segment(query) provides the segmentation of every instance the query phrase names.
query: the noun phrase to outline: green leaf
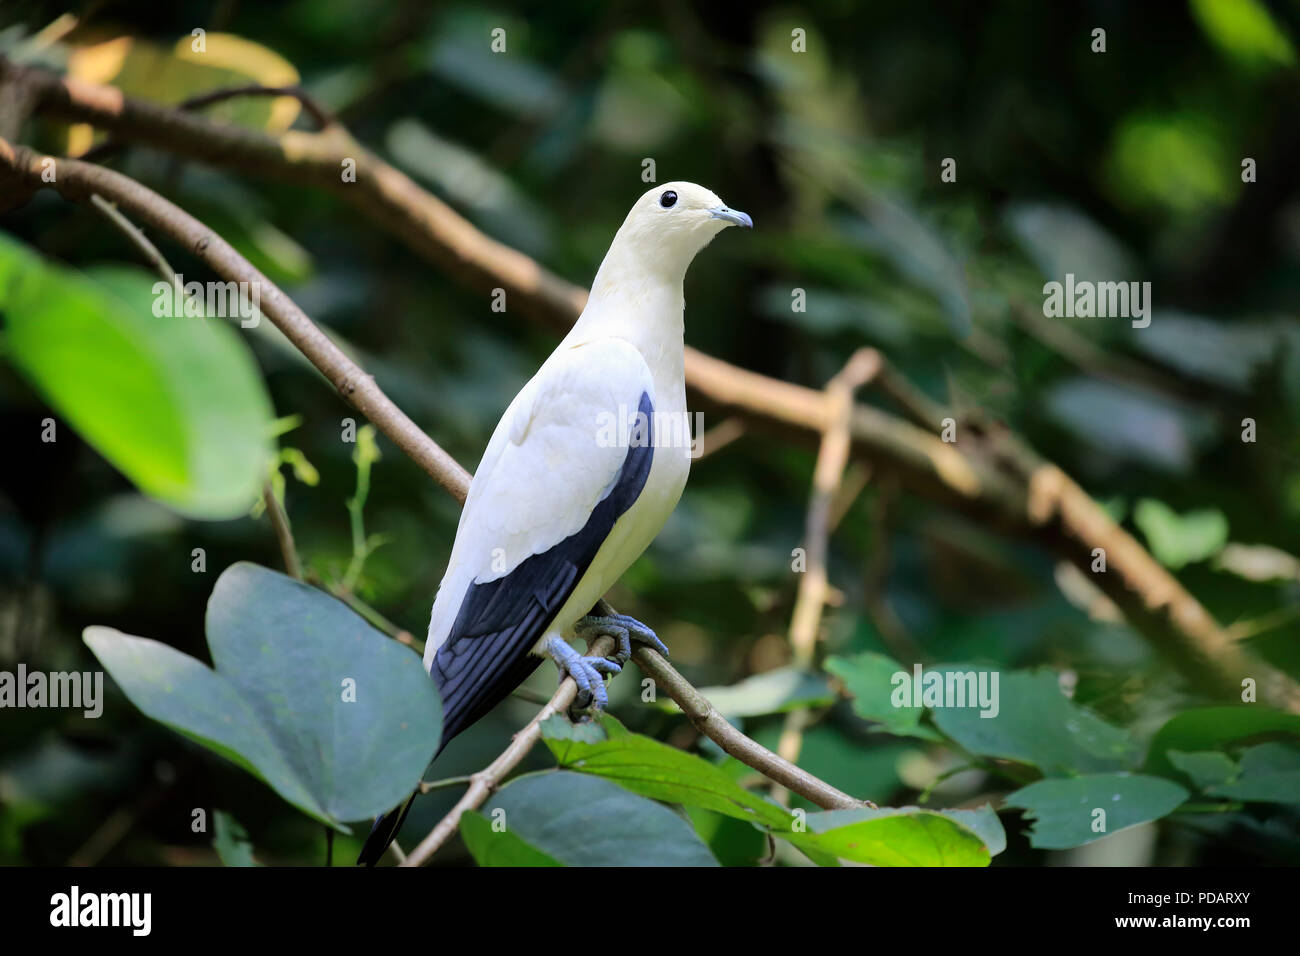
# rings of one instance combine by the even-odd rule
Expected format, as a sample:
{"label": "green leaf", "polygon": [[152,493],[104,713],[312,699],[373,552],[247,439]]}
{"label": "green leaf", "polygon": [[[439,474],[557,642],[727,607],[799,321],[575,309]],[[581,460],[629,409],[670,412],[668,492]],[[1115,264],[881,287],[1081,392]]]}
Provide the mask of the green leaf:
{"label": "green leaf", "polygon": [[467,848],[480,867],[558,867],[564,865],[508,830],[497,832],[493,831],[491,822],[476,811],[467,811],[460,819],[459,830]]}
{"label": "green leaf", "polygon": [[1134,512],[1134,521],[1146,538],[1153,555],[1164,565],[1174,570],[1211,557],[1219,552],[1228,541],[1228,522],[1223,513],[1215,509],[1204,509],[1179,515],[1162,502],[1154,499],[1144,498],[1137,503]]}
{"label": "green leaf", "polygon": [[271,403],[250,352],[234,330],[218,319],[154,317],[150,280],[140,271],[118,268],[96,270],[91,276],[49,264],[12,239],[0,235],[0,307],[5,323],[5,350],[11,362],[54,410],[141,490],[188,516],[222,520],[243,515],[257,498],[270,456]]}
{"label": "green leaf", "polygon": [[208,606],[207,637],[216,671],[164,644],[102,627],[87,627],[84,640],[125,693],[146,715],[194,739],[260,777],[289,802],[317,819],[346,831],[341,821],[365,819],[391,809],[413,790],[439,743],[441,722],[438,694],[416,655],[374,629],[342,603],[315,588],[255,565],[239,562],[218,579]]}
{"label": "green leaf", "polygon": [[[1047,776],[1076,771],[1088,772],[1117,770],[1130,764],[1136,753],[1127,732],[1109,724],[1063,695],[1055,673],[1047,670],[1006,673],[999,682],[997,715],[984,718],[976,707],[933,708],[933,721],[943,733],[974,754],[1015,760],[1037,766]],[[964,665],[927,669],[946,672],[971,668]]]}
{"label": "green leaf", "polygon": [[[689,824],[670,809],[596,777],[560,770],[522,776],[506,785],[483,806],[485,816],[494,819],[495,812],[503,810],[506,832],[560,863],[569,866],[715,866],[719,865]],[[493,840],[503,835],[490,833]]]}
{"label": "green leaf", "polygon": [[827,670],[842,680],[851,699],[854,713],[865,719],[881,723],[887,732],[900,736],[911,736],[916,730],[924,709],[920,707],[898,707],[892,702],[896,685],[895,675],[902,673],[910,678],[909,672],[896,661],[886,655],[873,652],[864,652],[851,657],[830,657],[826,663]]}
{"label": "green leaf", "polygon": [[[1114,773],[1038,781],[1012,793],[1004,800],[1007,806],[1023,808],[1034,822],[1030,832],[1031,845],[1038,848],[1062,849],[1083,845],[1132,826],[1158,819],[1170,813],[1187,799],[1189,793],[1180,786],[1164,779],[1140,774]],[[1092,829],[1098,824],[1106,828],[1099,832]],[[1098,809],[1104,811],[1104,818],[1097,814]]]}
{"label": "green leaf", "polygon": [[554,739],[548,735],[548,727],[543,726],[543,737],[562,767],[610,780],[633,792],[656,800],[698,807],[777,829],[788,829],[792,822],[789,811],[739,786],[719,768],[699,757],[638,734],[628,734],[597,742],[589,742],[570,738]]}
{"label": "green leaf", "polygon": [[1300,802],[1300,750],[1286,744],[1274,742],[1257,745],[1246,750],[1242,755],[1239,773],[1234,780],[1209,787],[1206,792],[1215,795],[1243,801],[1294,803]]}
{"label": "green leaf", "polygon": [[[709,701],[717,712],[727,718],[739,718],[785,712],[802,707],[821,707],[833,703],[834,695],[824,678],[799,668],[787,667],[757,674],[732,685],[704,687],[699,690]],[[680,713],[680,708],[670,699],[664,697],[662,705],[668,711]]]}
{"label": "green leaf", "polygon": [[1188,710],[1174,716],[1158,730],[1151,742],[1144,770],[1157,775],[1172,776],[1177,772],[1167,753],[1172,750],[1192,752],[1222,749],[1235,742],[1272,735],[1300,736],[1300,715],[1293,715],[1255,704],[1245,706],[1210,707]]}
{"label": "green leaf", "polygon": [[801,848],[847,860],[881,866],[988,866],[992,854],[1005,850],[1005,835],[995,814],[989,806],[977,811],[937,811],[913,807],[839,810],[807,814],[807,832],[776,834]]}
{"label": "green leaf", "polygon": [[1180,771],[1187,775],[1199,789],[1204,790],[1208,787],[1228,781],[1236,776],[1238,768],[1235,762],[1225,754],[1217,751],[1185,752],[1176,750],[1167,752],[1170,762]]}
{"label": "green leaf", "polygon": [[218,809],[214,814],[214,837],[212,843],[214,849],[225,866],[240,867],[248,867],[261,865],[254,860],[252,843],[246,830],[232,815]]}

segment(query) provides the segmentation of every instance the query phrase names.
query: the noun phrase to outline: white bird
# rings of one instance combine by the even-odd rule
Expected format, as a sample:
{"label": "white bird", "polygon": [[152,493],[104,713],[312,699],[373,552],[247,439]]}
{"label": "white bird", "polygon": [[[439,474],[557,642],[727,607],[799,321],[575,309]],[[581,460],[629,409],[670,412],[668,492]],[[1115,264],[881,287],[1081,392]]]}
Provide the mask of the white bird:
{"label": "white bird", "polygon": [[[587,305],[573,328],[510,404],[493,433],[471,483],[447,569],[433,605],[424,662],[439,689],[443,708],[443,746],[509,694],[547,655],[579,685],[579,704],[605,705],[604,673],[617,673],[637,640],[667,652],[651,630],[630,617],[596,618],[588,613],[657,535],[681,496],[690,467],[689,430],[672,425],[686,422],[683,276],[697,253],[727,225],[753,226],[749,215],[728,208],[714,192],[692,183],[673,182],[649,190],[636,202],[617,233],[595,277]],[[582,656],[565,638],[600,634],[615,636],[620,644],[614,659]],[[370,840],[383,839],[380,854],[402,821],[388,829],[381,818]]]}

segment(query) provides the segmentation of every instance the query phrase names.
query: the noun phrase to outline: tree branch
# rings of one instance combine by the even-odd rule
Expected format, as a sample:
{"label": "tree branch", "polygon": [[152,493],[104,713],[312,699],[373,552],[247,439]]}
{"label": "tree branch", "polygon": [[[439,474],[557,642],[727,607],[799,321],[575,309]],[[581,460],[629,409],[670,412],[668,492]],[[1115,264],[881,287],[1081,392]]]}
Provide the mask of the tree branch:
{"label": "tree branch", "polygon": [[470,475],[398,408],[359,367],[332,342],[289,297],[212,230],[164,198],[126,176],[106,168],[76,160],[60,159],[54,160],[54,183],[42,182],[41,156],[29,149],[0,139],[0,177],[7,179],[7,185],[17,189],[52,187],[69,200],[87,204],[96,192],[112,202],[128,216],[149,225],[178,242],[225,279],[249,284],[259,290],[261,310],[338,390],[342,396],[461,502],[465,501]]}
{"label": "tree branch", "polygon": [[278,543],[286,569],[286,573],[298,580],[303,580],[303,570],[286,513],[274,491],[269,480],[263,485],[263,496],[267,513]]}
{"label": "tree branch", "polygon": [[[851,411],[855,389],[875,378],[882,371],[883,359],[875,349],[866,348],[856,351],[840,372],[829,381],[825,391],[830,413],[817,456],[807,512],[805,538],[805,569],[800,578],[789,630],[794,667],[810,670],[814,663],[816,646],[829,587],[827,565],[832,507],[849,460]],[[778,754],[787,761],[797,761],[802,748],[803,733],[810,721],[810,710],[800,705],[786,714],[778,746]],[[786,800],[787,792],[774,787],[774,798]]]}
{"label": "tree branch", "polygon": [[662,657],[648,647],[640,646],[634,650],[633,658],[641,669],[679,706],[697,729],[714,741],[727,753],[793,792],[797,793],[824,809],[844,809],[871,806],[870,802],[857,799],[837,789],[747,737],[719,714],[709,701]]}

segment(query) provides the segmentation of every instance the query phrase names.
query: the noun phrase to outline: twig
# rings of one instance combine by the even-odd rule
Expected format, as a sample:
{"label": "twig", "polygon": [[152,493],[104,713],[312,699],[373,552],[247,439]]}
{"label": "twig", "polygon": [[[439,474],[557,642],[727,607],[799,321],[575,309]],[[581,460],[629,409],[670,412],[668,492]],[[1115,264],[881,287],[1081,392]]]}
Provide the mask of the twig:
{"label": "twig", "polygon": [[419,793],[425,794],[450,787],[472,783],[473,781],[472,775],[463,775],[432,781],[422,781],[419,786]]}
{"label": "twig", "polygon": [[[195,111],[207,106],[245,96],[258,96],[291,97],[297,100],[301,106],[315,121],[318,131],[324,131],[337,123],[337,119],[299,86],[266,86],[259,84],[249,84],[241,86],[221,89],[198,95],[182,101],[175,108],[182,111]],[[126,140],[113,138],[83,152],[78,158],[90,162],[101,162],[129,144]]]}
{"label": "twig", "polygon": [[[406,867],[422,866],[456,831],[463,814],[480,806],[504,779],[524,758],[541,737],[541,723],[554,714],[565,712],[574,701],[578,687],[571,677],[566,677],[560,684],[552,698],[514,738],[509,746],[487,767],[471,775],[469,788],[452,809],[410,853],[400,865]],[[606,656],[614,650],[614,640],[607,636],[600,636],[590,645],[589,654],[595,656]]]}
{"label": "twig", "polygon": [[303,572],[301,562],[296,547],[287,515],[268,480],[263,486],[263,496],[267,512],[279,546],[286,571],[290,576],[298,580],[303,580]]}
{"label": "twig", "polygon": [[338,390],[342,396],[462,503],[469,485],[469,473],[429,437],[377,387],[372,377],[366,374],[333,343],[290,298],[211,229],[150,189],[115,171],[76,160],[56,159],[54,183],[45,183],[40,175],[42,157],[29,149],[0,139],[0,177],[17,178],[18,185],[30,188],[52,187],[71,201],[86,203],[96,193],[112,201],[126,214],[148,224],[181,243],[223,278],[258,286],[262,311]]}
{"label": "twig", "polygon": [[[805,570],[800,578],[789,630],[793,666],[808,670],[813,664],[821,620],[828,593],[827,560],[832,510],[849,458],[851,409],[855,390],[874,378],[882,368],[882,358],[875,349],[862,349],[854,353],[843,369],[826,384],[826,398],[830,411],[816,461],[806,520],[805,541]],[[778,745],[779,756],[793,763],[797,761],[802,747],[803,733],[809,723],[811,714],[807,707],[799,706],[787,713]],[[774,784],[773,797],[782,803],[788,801],[788,791]]]}
{"label": "twig", "polygon": [[91,194],[90,203],[137,248],[152,268],[170,285],[176,283],[176,273],[164,256],[150,240],[145,236],[144,232],[119,211],[114,204],[97,194]]}
{"label": "twig", "polygon": [[339,585],[326,588],[336,597],[343,601],[375,627],[394,639],[423,653],[424,642],[414,637],[412,633],[391,621],[380,612],[361,599],[353,592]]}
{"label": "twig", "polygon": [[291,97],[297,100],[301,106],[314,120],[319,130],[323,130],[337,123],[337,119],[299,85],[283,86],[265,86],[258,83],[221,89],[189,98],[178,105],[178,109],[187,111],[200,109],[207,106],[240,97],[253,96]]}
{"label": "twig", "polygon": [[698,438],[700,450],[696,460],[701,460],[715,453],[743,436],[746,430],[744,422],[740,419],[735,417],[728,417],[717,425],[707,430]]}
{"label": "twig", "polygon": [[859,808],[871,804],[848,795],[774,753],[743,734],[718,713],[707,699],[663,658],[648,647],[641,646],[634,650],[633,658],[643,672],[653,679],[657,687],[677,703],[696,728],[718,744],[726,752],[776,782],[825,809]]}

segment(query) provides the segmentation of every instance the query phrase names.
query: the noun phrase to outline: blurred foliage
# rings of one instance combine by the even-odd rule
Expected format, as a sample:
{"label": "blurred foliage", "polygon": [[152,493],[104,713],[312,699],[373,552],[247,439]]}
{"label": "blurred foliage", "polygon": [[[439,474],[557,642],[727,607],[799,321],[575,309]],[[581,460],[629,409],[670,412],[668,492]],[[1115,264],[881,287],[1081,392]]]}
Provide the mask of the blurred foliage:
{"label": "blurred foliage", "polygon": [[[1249,648],[1300,678],[1300,548],[1300,79],[1295,60],[1300,7],[1288,0],[1202,0],[1165,4],[962,3],[685,5],[361,3],[355,0],[97,5],[73,33],[40,32],[66,10],[59,2],[12,0],[0,8],[0,51],[172,103],[223,84],[297,78],[364,141],[500,239],[575,282],[588,283],[653,159],[657,178],[700,181],[754,217],[756,230],[705,252],[687,276],[687,342],[752,370],[820,387],[860,345],[874,345],[933,397],[1006,423],[1103,501]],[[1002,802],[1007,864],[1101,861],[1176,864],[1300,863],[1293,718],[1255,706],[1207,709],[1080,573],[872,474],[833,536],[825,649],[836,702],[805,735],[800,764],[860,798],[937,810]],[[240,560],[282,566],[266,515],[249,513],[251,478],[191,476],[194,487],[228,493],[226,521],[209,521],[134,465],[155,439],[236,415],[234,406],[184,397],[239,392],[271,462],[309,577],[419,638],[456,529],[457,504],[381,437],[362,471],[342,420],[355,415],[268,323],[235,332],[252,351],[265,386],[241,380],[233,342],[209,345],[184,381],[145,372],[152,350],[195,347],[137,328],[134,356],[68,351],[98,376],[120,360],[141,400],[76,392],[91,381],[27,360],[16,294],[8,258],[1,268],[0,421],[11,461],[0,482],[0,670],[95,668],[79,634],[90,624],[153,637],[205,660],[204,610],[221,570]],[[128,149],[112,161],[205,221],[278,282],[449,452],[472,467],[505,405],[553,346],[553,337],[440,273],[330,195]],[[113,686],[101,719],[48,709],[4,710],[0,748],[0,862],[303,863],[325,859],[324,830],[236,768],[142,717]],[[695,685],[732,688],[728,710],[748,734],[773,747],[792,700],[823,701],[826,676],[791,673],[786,638],[813,457],[812,450],[746,436],[698,463],[671,523],[610,597],[619,608],[653,624]],[[106,271],[155,280],[108,222],[46,191],[4,219],[3,228],[42,256],[54,297],[107,295]],[[527,787],[590,787],[665,836],[663,851],[744,864],[769,858],[753,827],[706,805],[678,817],[610,782],[565,770],[512,782],[500,796],[521,801]],[[881,679],[917,660],[1001,670],[1004,713],[995,721],[938,710],[881,712]],[[1042,285],[1065,276],[1153,283],[1153,322],[1041,317]],[[696,736],[680,715],[643,704],[633,673],[611,682],[612,711],[635,732],[690,752],[751,793],[754,774]],[[472,772],[495,756],[535,707],[511,698],[441,755],[429,779]],[[440,863],[510,852],[541,862],[581,859],[544,818],[521,825],[513,848],[483,840],[489,807]],[[1079,795],[1122,803],[1124,826],[1163,817],[1155,837],[1133,829],[1064,851],[1096,833],[1062,833],[1056,809]],[[280,98],[212,106],[216,118],[275,130],[311,122]],[[88,133],[39,118],[24,138],[52,154],[89,142]],[[416,801],[402,843],[422,836],[459,793],[449,788]],[[958,848],[988,841],[970,826],[913,817],[851,827],[942,827]],[[241,51],[203,75],[184,53],[197,23],[210,46]],[[185,249],[159,244],[187,281],[212,279]],[[225,425],[207,465],[235,472]],[[193,807],[224,811],[207,833],[192,830]],[[1216,813],[1172,812],[1174,788]],[[365,828],[335,840],[335,861],[355,853]],[[1017,713],[1006,688],[1030,687],[1038,704]],[[542,667],[527,686],[549,694],[554,674]],[[44,418],[57,419],[58,442],[39,442]],[[1114,761],[1096,752],[1098,740],[1124,743]],[[494,27],[509,37],[504,56],[487,46]],[[42,321],[80,321],[72,304]],[[1094,28],[1106,29],[1106,53],[1092,52]],[[1242,182],[1243,159],[1256,161],[1258,181]],[[956,182],[941,179],[943,159],[956,159]],[[555,766],[539,747],[526,769]]]}

